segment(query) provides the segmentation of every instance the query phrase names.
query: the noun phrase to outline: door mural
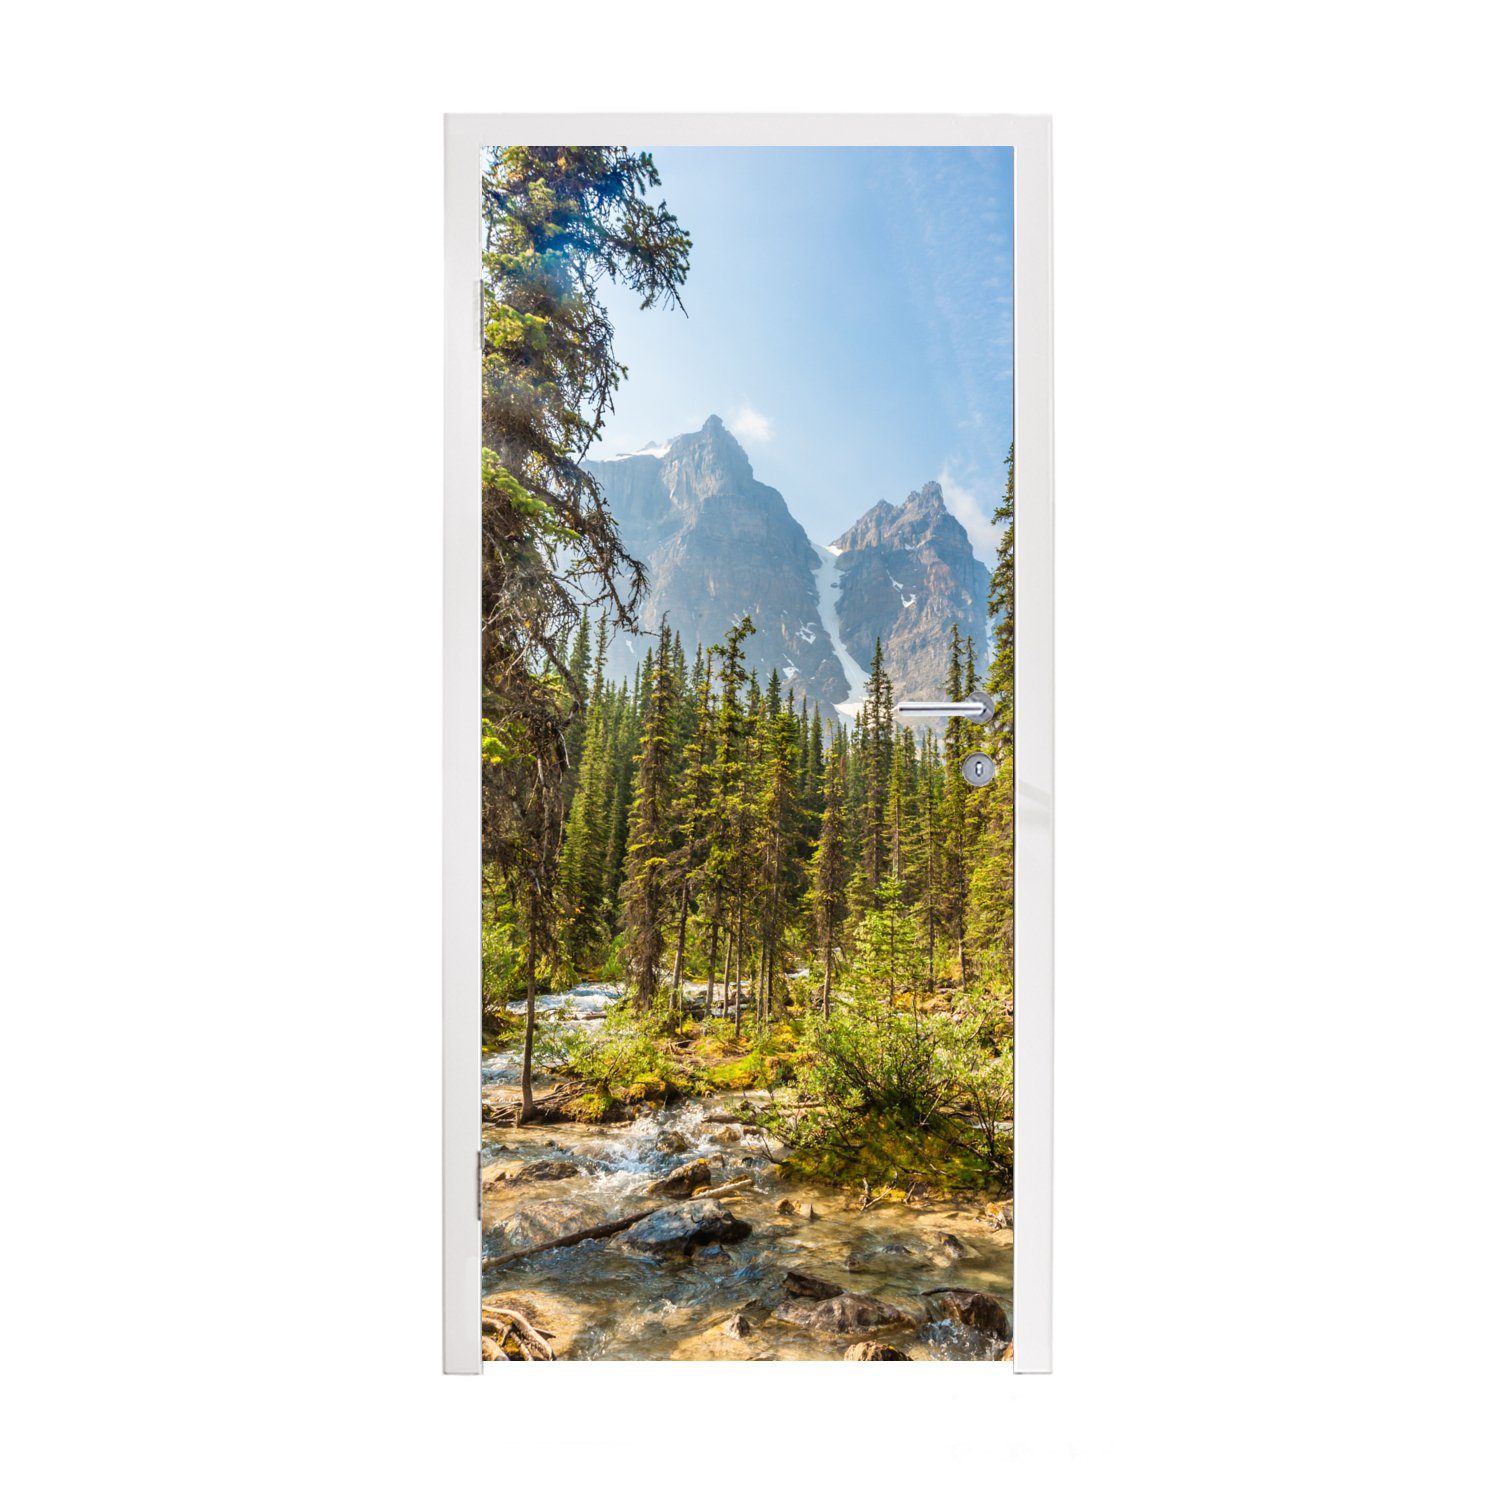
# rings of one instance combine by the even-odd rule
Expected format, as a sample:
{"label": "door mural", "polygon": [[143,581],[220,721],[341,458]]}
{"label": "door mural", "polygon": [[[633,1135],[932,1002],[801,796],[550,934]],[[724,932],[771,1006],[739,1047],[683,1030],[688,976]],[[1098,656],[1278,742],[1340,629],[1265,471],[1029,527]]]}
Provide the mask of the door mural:
{"label": "door mural", "polygon": [[[1012,159],[1011,149],[494,147],[483,159],[482,601],[483,1345],[485,1359],[1005,1359],[1010,1353],[1012,1265],[1013,682]],[[902,700],[977,705],[972,712],[902,715]]]}

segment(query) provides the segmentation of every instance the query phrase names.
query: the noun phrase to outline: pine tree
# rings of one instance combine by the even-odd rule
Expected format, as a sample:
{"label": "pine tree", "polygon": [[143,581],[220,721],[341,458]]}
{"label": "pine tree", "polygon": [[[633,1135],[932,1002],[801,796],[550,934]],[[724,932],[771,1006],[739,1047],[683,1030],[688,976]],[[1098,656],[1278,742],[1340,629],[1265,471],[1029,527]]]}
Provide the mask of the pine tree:
{"label": "pine tree", "polygon": [[669,863],[672,853],[672,773],[677,751],[676,738],[678,687],[668,632],[664,625],[655,661],[649,653],[642,673],[645,701],[634,795],[630,815],[621,908],[626,936],[626,960],[638,1006],[648,1004],[659,989],[664,944],[663,931],[669,904]]}
{"label": "pine tree", "polygon": [[[672,857],[672,877],[677,894],[677,923],[671,985],[672,1004],[680,1005],[685,972],[687,927],[691,895],[707,855],[707,835],[713,812],[715,766],[713,762],[712,673],[711,659],[706,665],[701,647],[695,661],[691,683],[692,716],[685,745],[681,792],[673,810],[674,823],[681,829],[681,842]],[[707,1010],[712,1013],[714,976],[711,956],[708,979]]]}
{"label": "pine tree", "polygon": [[822,1009],[825,1018],[829,1017],[835,947],[840,927],[848,911],[846,886],[847,872],[844,759],[837,744],[825,763],[821,827],[813,858],[812,899],[814,922],[823,960]]}
{"label": "pine tree", "polygon": [[988,612],[994,624],[994,650],[986,686],[996,702],[994,732],[1003,755],[1012,754],[1014,735],[1014,684],[1015,614],[1014,527],[1015,482],[1014,446],[1012,442],[1007,458],[1007,481],[1003,497],[993,516],[994,523],[1002,528],[996,567],[990,578]]}
{"label": "pine tree", "polygon": [[894,723],[892,684],[885,670],[882,642],[877,636],[874,648],[867,699],[862,711],[863,813],[862,842],[865,872],[872,892],[881,886],[888,868],[887,820]]}
{"label": "pine tree", "polygon": [[942,805],[942,769],[934,748],[934,736],[924,737],[919,766],[919,809],[920,889],[917,908],[925,941],[926,984],[929,991],[935,987],[935,962],[936,940],[943,906],[942,871],[946,857]]}
{"label": "pine tree", "polygon": [[[482,863],[496,870],[521,916],[526,938],[527,1012],[521,1079],[521,1119],[532,1114],[531,1070],[538,966],[554,935],[552,904],[567,808],[568,731],[574,707],[562,665],[567,635],[580,612],[580,591],[592,590],[618,622],[631,622],[644,582],[644,571],[624,550],[598,483],[582,463],[623,376],[601,287],[609,278],[639,294],[645,304],[675,305],[688,268],[689,239],[670,212],[647,197],[660,180],[650,156],[615,147],[515,147],[488,152],[482,182],[480,545],[481,571]],[[566,581],[556,562],[565,551],[571,560]]]}
{"label": "pine tree", "polygon": [[[799,723],[789,711],[773,712],[765,727],[760,770],[759,829],[761,844],[761,898],[763,1019],[768,1019],[775,991],[775,978],[780,961],[782,941],[794,893],[794,875],[800,820],[798,797]],[[768,698],[768,709],[779,701],[779,683],[774,671]]]}
{"label": "pine tree", "polygon": [[589,613],[585,610],[574,636],[568,660],[568,676],[573,697],[565,740],[567,756],[567,769],[564,781],[564,808],[569,810],[577,789],[587,725],[591,655],[591,635]]}
{"label": "pine tree", "polygon": [[887,879],[876,893],[876,904],[860,924],[855,967],[856,983],[868,994],[882,994],[893,1005],[899,989],[911,990],[913,1017],[919,1017],[916,994],[921,972],[920,947],[911,914],[901,901],[893,879]]}
{"label": "pine tree", "polygon": [[[946,893],[949,928],[955,942],[962,986],[968,986],[969,956],[967,946],[967,913],[969,858],[969,788],[962,775],[962,763],[969,750],[971,725],[960,717],[948,719],[944,735],[946,829],[948,889]],[[960,701],[966,693],[966,672],[958,628],[954,623],[951,633],[947,689],[951,701]],[[972,678],[972,651],[967,675]]]}
{"label": "pine tree", "polygon": [[746,774],[744,760],[747,735],[747,717],[741,698],[747,683],[743,645],[755,628],[747,615],[729,632],[723,644],[711,647],[711,654],[720,658],[719,676],[721,690],[714,730],[714,755],[717,768],[716,801],[708,835],[709,843],[702,888],[710,931],[710,984],[717,967],[719,934],[725,933],[724,995],[727,1011],[731,960],[736,974],[735,1025],[739,1030],[741,997],[739,983],[743,946],[743,853],[748,814],[744,806]]}
{"label": "pine tree", "polygon": [[1015,594],[1014,559],[1014,444],[1007,458],[1007,482],[1003,499],[994,514],[995,523],[1002,527],[997,563],[990,582],[989,615],[994,622],[993,657],[986,684],[996,703],[996,713],[989,730],[989,750],[996,760],[998,771],[994,784],[987,789],[981,811],[981,844],[971,887],[975,943],[985,956],[985,966],[1007,987],[1013,985],[1014,902],[1014,759],[1015,737],[1014,698]]}

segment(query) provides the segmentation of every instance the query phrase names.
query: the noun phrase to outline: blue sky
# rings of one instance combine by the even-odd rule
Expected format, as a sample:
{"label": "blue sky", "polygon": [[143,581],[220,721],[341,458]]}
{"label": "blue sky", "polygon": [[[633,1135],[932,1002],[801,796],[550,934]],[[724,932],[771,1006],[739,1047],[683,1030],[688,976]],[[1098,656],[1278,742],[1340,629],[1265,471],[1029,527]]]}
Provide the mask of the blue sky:
{"label": "blue sky", "polygon": [[630,294],[607,288],[618,355],[630,369],[596,454],[606,457],[695,429],[716,411],[740,437],[760,479],[780,490],[815,542],[828,542],[880,498],[896,502],[934,478],[988,566],[996,541],[989,518],[1004,483],[1004,462],[1012,431],[1012,160],[1009,148],[832,149],[666,148],[653,150],[662,178],[661,195],[693,237],[691,268],[682,296],[689,316],[657,309],[641,312]]}

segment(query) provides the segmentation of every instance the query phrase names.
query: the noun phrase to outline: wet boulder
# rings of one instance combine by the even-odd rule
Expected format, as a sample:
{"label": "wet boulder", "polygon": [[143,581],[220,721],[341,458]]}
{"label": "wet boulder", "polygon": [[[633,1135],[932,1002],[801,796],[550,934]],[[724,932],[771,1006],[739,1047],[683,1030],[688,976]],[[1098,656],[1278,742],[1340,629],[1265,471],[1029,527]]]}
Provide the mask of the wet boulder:
{"label": "wet boulder", "polygon": [[751,1325],[743,1313],[737,1312],[729,1317],[721,1326],[721,1331],[729,1337],[737,1339],[745,1339],[751,1334]]}
{"label": "wet boulder", "polygon": [[716,1200],[699,1200],[655,1211],[615,1237],[611,1244],[632,1253],[689,1255],[698,1246],[720,1243],[735,1243],[751,1234],[751,1226],[737,1217]]}
{"label": "wet boulder", "polygon": [[887,1270],[904,1266],[918,1266],[930,1263],[929,1256],[913,1244],[898,1240],[888,1240],[882,1242],[868,1243],[848,1253],[843,1262],[846,1268],[853,1271]]}
{"label": "wet boulder", "polygon": [[848,1347],[843,1356],[844,1361],[897,1361],[910,1362],[910,1356],[891,1345],[873,1341],[862,1341]]}
{"label": "wet boulder", "polygon": [[710,1161],[705,1158],[698,1158],[672,1170],[663,1177],[648,1184],[642,1191],[645,1196],[660,1197],[689,1198],[696,1189],[708,1186],[711,1180]]}
{"label": "wet boulder", "polygon": [[936,1264],[950,1265],[973,1256],[975,1252],[966,1244],[956,1236],[950,1233],[946,1233],[938,1237],[932,1249],[932,1258]]}
{"label": "wet boulder", "polygon": [[657,1136],[654,1144],[657,1151],[665,1155],[678,1155],[690,1149],[689,1139],[681,1131],[674,1129],[665,1129]]}
{"label": "wet boulder", "polygon": [[581,1207],[558,1201],[548,1201],[522,1207],[497,1225],[508,1251],[525,1250],[588,1227],[597,1217]]}
{"label": "wet boulder", "polygon": [[784,1289],[787,1296],[824,1300],[844,1295],[847,1290],[843,1287],[815,1276],[796,1271],[789,1271],[784,1278]]}
{"label": "wet boulder", "polygon": [[1011,1317],[1006,1304],[993,1294],[981,1291],[957,1288],[946,1288],[923,1294],[934,1319],[948,1320],[1008,1341],[1012,1335]]}
{"label": "wet boulder", "polygon": [[915,1320],[895,1306],[861,1294],[845,1293],[839,1296],[822,1300],[793,1299],[780,1305],[773,1314],[777,1320],[797,1325],[816,1333],[838,1334],[883,1327],[915,1327]]}
{"label": "wet boulder", "polygon": [[776,1212],[781,1215],[800,1218],[810,1222],[818,1217],[810,1203],[800,1202],[787,1198],[779,1201],[776,1206]]}
{"label": "wet boulder", "polygon": [[517,1183],[536,1181],[547,1181],[560,1180],[578,1176],[581,1170],[577,1163],[564,1159],[556,1159],[532,1162],[520,1168],[512,1174],[510,1180]]}

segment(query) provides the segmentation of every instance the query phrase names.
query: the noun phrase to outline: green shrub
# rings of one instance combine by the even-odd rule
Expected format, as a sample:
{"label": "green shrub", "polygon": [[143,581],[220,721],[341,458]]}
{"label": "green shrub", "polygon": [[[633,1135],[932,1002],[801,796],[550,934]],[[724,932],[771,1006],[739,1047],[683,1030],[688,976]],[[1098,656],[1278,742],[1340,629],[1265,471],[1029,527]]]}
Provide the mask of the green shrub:
{"label": "green shrub", "polygon": [[828,1019],[809,1017],[795,1061],[795,1085],[775,1104],[774,1132],[794,1148],[796,1165],[823,1177],[881,1180],[907,1175],[954,1187],[1005,1186],[1010,1180],[1012,1154],[1013,1066],[1008,1016],[995,1002],[972,1000],[952,1014],[917,1016],[901,1006],[867,996],[839,1004]]}

